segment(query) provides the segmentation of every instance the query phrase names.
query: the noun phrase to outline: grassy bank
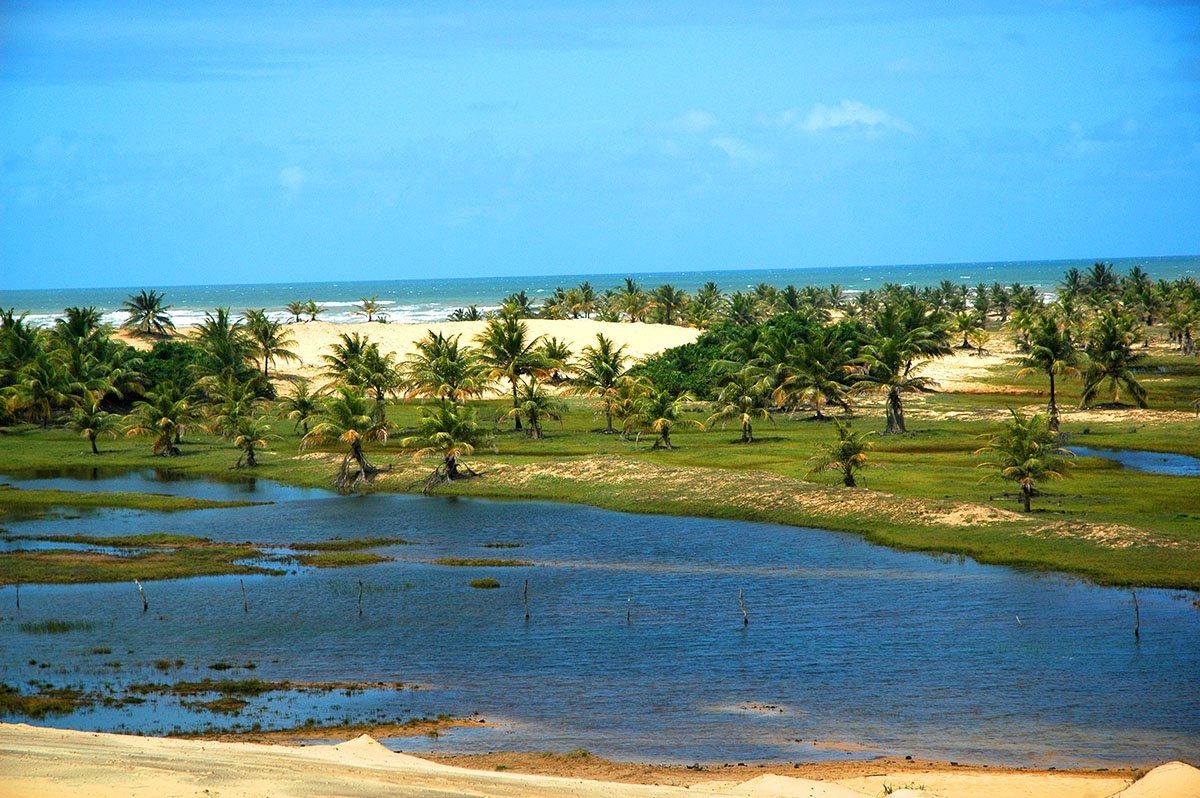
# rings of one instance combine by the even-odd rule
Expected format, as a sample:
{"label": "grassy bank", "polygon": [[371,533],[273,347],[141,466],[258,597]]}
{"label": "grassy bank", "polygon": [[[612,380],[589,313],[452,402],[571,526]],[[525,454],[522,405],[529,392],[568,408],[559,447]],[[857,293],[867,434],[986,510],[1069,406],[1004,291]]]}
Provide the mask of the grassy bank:
{"label": "grassy bank", "polygon": [[[871,437],[874,448],[858,489],[842,488],[833,475],[809,476],[811,456],[834,437],[832,424],[778,415],[775,422],[755,425],[756,443],[740,444],[738,428],[675,429],[675,451],[652,450],[648,441],[601,434],[602,423],[587,400],[571,397],[563,423],[547,426],[547,439],[533,442],[498,419],[494,451],[479,451],[467,460],[483,477],[439,488],[443,493],[503,499],[584,503],[621,511],[744,519],[848,531],[896,548],[966,555],[984,562],[1077,574],[1104,584],[1200,589],[1200,503],[1197,479],[1138,473],[1095,458],[1078,458],[1068,480],[1043,483],[1031,514],[1022,514],[1013,484],[981,481],[980,437],[996,431],[1010,408],[1034,409],[1045,403],[1044,381],[1034,376],[1017,379],[1013,367],[991,369],[982,387],[909,399],[909,435]],[[1193,363],[1166,355],[1151,362],[1157,372],[1144,380],[1152,396],[1151,411],[1074,411],[1079,384],[1068,382],[1060,388],[1067,442],[1102,448],[1137,448],[1200,456],[1200,420],[1181,410],[1200,387],[1200,372]],[[83,441],[63,431],[22,427],[0,432],[0,460],[8,473],[70,465],[136,469],[161,467],[216,477],[247,476],[250,472],[229,470],[237,455],[227,442],[190,432],[178,458],[153,457],[146,440],[104,440],[100,457],[89,454]],[[299,439],[290,422],[279,422],[253,476],[304,486],[327,487],[342,456],[337,450],[298,452]],[[94,506],[189,510],[191,500],[132,494],[70,493],[0,489],[0,520],[37,508]],[[420,406],[396,402],[389,409],[394,441],[367,447],[373,463],[393,466],[370,489],[414,493],[434,462],[416,463],[393,443],[415,427]],[[375,558],[369,553],[334,547],[312,552],[313,564],[362,564]],[[882,407],[866,402],[850,420],[856,432],[882,430]],[[481,419],[500,418],[506,403],[500,400],[483,404]],[[3,557],[0,579],[13,582],[11,557]],[[697,407],[693,417],[703,421],[708,408]]]}

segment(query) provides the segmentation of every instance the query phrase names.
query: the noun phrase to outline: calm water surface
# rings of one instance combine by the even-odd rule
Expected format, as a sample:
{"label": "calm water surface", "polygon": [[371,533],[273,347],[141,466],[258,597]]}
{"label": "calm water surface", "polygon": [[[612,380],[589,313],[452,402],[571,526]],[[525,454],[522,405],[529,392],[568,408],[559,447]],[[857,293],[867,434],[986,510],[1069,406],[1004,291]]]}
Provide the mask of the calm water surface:
{"label": "calm water surface", "polygon": [[1122,449],[1124,450],[1102,449],[1072,445],[1068,443],[1067,448],[1076,455],[1082,457],[1093,457],[1115,461],[1125,468],[1148,473],[1178,476],[1200,476],[1200,458],[1173,453]]}
{"label": "calm water surface", "polygon": [[[1193,594],[1140,590],[1141,639],[1134,640],[1131,594],[1069,579],[879,548],[850,535],[773,525],[620,514],[585,507],[386,495],[344,497],[259,483],[236,495],[275,501],[271,505],[169,514],[111,511],[9,524],[11,534],[126,534],[165,531],[275,546],[327,538],[400,537],[413,543],[380,549],[393,562],[335,571],[291,567],[279,576],[205,578],[145,584],[152,610],[144,615],[133,585],[27,586],[0,590],[0,681],[19,686],[33,679],[85,687],[217,677],[419,684],[421,689],[376,689],[345,695],[278,694],[235,719],[180,709],[173,699],[48,719],[46,725],[155,732],[217,724],[290,725],[307,719],[400,719],[428,713],[480,714],[491,726],[390,743],[404,750],[584,749],[622,759],[687,762],[826,759],[880,752],[1004,764],[1145,764],[1200,755],[1200,613]],[[151,473],[113,477],[155,492],[228,491],[217,482],[146,482]],[[433,564],[440,557],[513,558],[534,563],[524,567],[452,567]],[[90,627],[59,635],[30,635],[18,625],[48,619],[87,621]],[[209,663],[255,663],[254,671],[212,672]],[[498,590],[472,590],[469,580],[489,576],[503,583]],[[177,658],[186,664],[163,675],[153,663]],[[750,623],[744,626],[738,593],[743,590]],[[364,584],[363,615],[357,612],[359,578]],[[68,486],[63,478],[25,484]],[[530,620],[522,600],[528,579]]]}

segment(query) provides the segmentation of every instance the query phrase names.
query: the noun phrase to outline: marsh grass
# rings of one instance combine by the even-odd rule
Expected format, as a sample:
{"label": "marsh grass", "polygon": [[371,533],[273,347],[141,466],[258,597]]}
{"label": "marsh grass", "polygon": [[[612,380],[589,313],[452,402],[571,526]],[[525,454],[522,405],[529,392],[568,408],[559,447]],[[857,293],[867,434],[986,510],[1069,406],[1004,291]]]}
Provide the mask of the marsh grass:
{"label": "marsh grass", "polygon": [[346,551],[336,551],[314,554],[305,554],[296,556],[296,561],[304,566],[323,568],[349,567],[375,564],[390,561],[391,558],[368,552]]}
{"label": "marsh grass", "polygon": [[0,682],[0,716],[8,717],[13,716],[34,719],[42,719],[52,715],[64,715],[72,713],[84,703],[91,703],[83,700],[80,691],[68,688],[53,689],[34,695],[22,694],[17,688]]}
{"label": "marsh grass", "polygon": [[289,547],[294,550],[303,551],[333,552],[355,551],[364,549],[406,545],[412,545],[410,541],[402,538],[396,538],[377,537],[375,538],[349,539],[337,539],[322,541],[295,543]]}
{"label": "marsh grass", "polygon": [[438,558],[431,562],[436,565],[455,567],[524,567],[531,566],[535,563],[527,561],[508,559],[474,558]]}
{"label": "marsh grass", "polygon": [[478,579],[474,579],[469,582],[469,586],[475,589],[496,589],[501,587],[501,583],[497,580],[492,578],[482,578]]}
{"label": "marsh grass", "polygon": [[24,633],[39,635],[62,634],[78,631],[90,631],[94,628],[94,624],[90,622],[54,619],[35,622],[25,622],[20,624],[18,628]]}

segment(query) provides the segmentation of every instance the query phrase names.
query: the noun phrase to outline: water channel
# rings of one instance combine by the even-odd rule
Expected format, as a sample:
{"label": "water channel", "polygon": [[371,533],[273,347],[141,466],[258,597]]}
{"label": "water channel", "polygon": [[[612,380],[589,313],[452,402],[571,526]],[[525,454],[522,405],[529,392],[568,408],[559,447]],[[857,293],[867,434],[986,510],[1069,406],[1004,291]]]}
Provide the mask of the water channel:
{"label": "water channel", "polygon": [[[165,481],[155,471],[119,475],[46,475],[19,485],[83,490],[130,490],[260,500],[271,504],[180,513],[72,510],[59,516],[8,523],[9,536],[108,535],[168,532],[280,547],[302,541],[363,537],[403,538],[410,543],[376,549],[393,560],[369,566],[320,570],[284,564],[279,575],[147,582],[148,613],[132,584],[28,586],[0,588],[0,683],[39,682],[117,691],[133,683],[214,678],[381,683],[377,688],[318,694],[270,694],[236,718],[189,710],[167,697],[34,721],[48,725],[157,734],[212,725],[290,726],[298,723],[476,713],[488,723],[427,738],[398,738],[387,743],[400,751],[587,750],[613,758],[667,762],[804,761],[884,753],[1016,765],[1150,764],[1200,753],[1200,614],[1194,593],[1138,590],[1142,633],[1135,639],[1131,594],[1069,578],[881,548],[850,535],[777,525],[614,513],[586,507],[398,495],[343,496],[258,482]],[[529,562],[519,567],[437,565],[438,558],[503,558]],[[75,621],[79,627],[63,634],[30,634],[21,627],[53,619]],[[500,581],[500,589],[476,590],[468,582],[486,576]],[[218,661],[236,666],[230,674],[211,671]],[[364,586],[362,615],[357,612],[359,579]]]}

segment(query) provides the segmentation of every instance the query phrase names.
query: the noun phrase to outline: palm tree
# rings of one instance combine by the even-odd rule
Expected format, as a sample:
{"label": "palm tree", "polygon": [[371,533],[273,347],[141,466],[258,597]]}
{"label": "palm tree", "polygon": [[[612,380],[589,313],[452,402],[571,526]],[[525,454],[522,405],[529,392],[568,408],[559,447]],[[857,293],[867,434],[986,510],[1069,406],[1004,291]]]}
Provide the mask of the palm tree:
{"label": "palm tree", "polygon": [[550,371],[549,380],[552,384],[557,385],[567,380],[574,367],[572,362],[573,352],[568,342],[562,340],[554,336],[547,336],[542,339],[540,351],[547,367]]}
{"label": "palm tree", "polygon": [[239,456],[234,466],[235,469],[248,468],[253,468],[257,466],[256,450],[266,447],[270,428],[268,423],[264,418],[254,415],[248,415],[239,419],[232,433],[233,446],[239,451]]}
{"label": "palm tree", "polygon": [[633,278],[626,277],[624,281],[624,286],[618,289],[613,300],[618,310],[631,322],[642,322],[651,309],[651,302],[644,290],[639,286]]}
{"label": "palm tree", "polygon": [[676,424],[685,424],[704,429],[704,424],[698,420],[686,418],[684,414],[687,403],[695,400],[691,394],[685,392],[677,394],[667,389],[660,389],[652,385],[642,397],[637,408],[637,419],[651,431],[658,434],[652,448],[673,449],[670,434]]}
{"label": "palm tree", "polygon": [[[481,359],[488,371],[490,377],[495,380],[507,380],[511,388],[514,408],[518,405],[517,390],[518,382],[525,375],[543,376],[548,370],[548,364],[538,348],[542,337],[529,338],[528,325],[514,316],[501,316],[489,320],[484,330],[475,339],[481,350]],[[520,415],[516,415],[515,430],[520,431],[522,427]]]}
{"label": "palm tree", "polygon": [[380,320],[386,320],[388,313],[382,312],[382,308],[377,296],[362,299],[353,312],[354,315],[362,316],[366,316],[367,322],[372,322],[377,318]]}
{"label": "palm tree", "polygon": [[71,417],[68,425],[71,430],[79,433],[89,442],[92,454],[96,455],[100,454],[97,444],[97,438],[103,435],[115,437],[120,427],[120,417],[115,414],[107,412],[100,408],[99,398],[89,395],[84,397],[83,404],[72,409]]}
{"label": "palm tree", "polygon": [[491,434],[478,424],[474,408],[442,400],[422,408],[422,415],[417,425],[417,433],[402,440],[401,447],[414,451],[414,461],[429,455],[439,455],[443,460],[426,481],[423,492],[428,493],[438,484],[477,475],[462,463],[462,457],[472,454],[479,446],[491,445]]}
{"label": "palm tree", "polygon": [[292,323],[299,323],[301,320],[301,316],[306,314],[308,306],[307,301],[295,300],[285,304],[285,309],[292,317]]}
{"label": "palm tree", "polygon": [[1082,400],[1083,406],[1090,406],[1098,396],[1102,384],[1107,380],[1111,391],[1111,401],[1115,404],[1119,402],[1119,389],[1123,385],[1139,407],[1147,407],[1147,392],[1134,376],[1134,368],[1145,356],[1133,350],[1133,344],[1141,338],[1141,330],[1136,320],[1122,311],[1106,310],[1101,313],[1088,331],[1088,338],[1085,349],[1089,362],[1084,374]]}
{"label": "palm tree", "polygon": [[541,425],[544,419],[560,421],[567,408],[565,402],[553,394],[548,392],[533,377],[520,381],[518,393],[518,404],[505,415],[518,415],[524,418],[528,424],[525,430],[527,436],[535,440],[542,440],[545,436]]}
{"label": "palm tree", "polygon": [[486,370],[475,349],[459,344],[461,336],[450,337],[430,330],[424,338],[415,343],[415,351],[400,364],[401,384],[407,395],[436,398],[457,402],[481,396],[486,384]]}
{"label": "palm tree", "polygon": [[108,326],[102,324],[100,312],[93,306],[64,308],[64,315],[56,320],[53,330],[54,337],[63,347],[73,351],[83,351],[94,354],[100,340],[108,336]]}
{"label": "palm tree", "polygon": [[500,303],[500,315],[509,316],[519,318],[529,318],[537,315],[537,310],[533,300],[527,295],[526,291],[522,290],[503,298]]}
{"label": "palm tree", "polygon": [[483,315],[476,304],[472,304],[465,308],[457,308],[450,313],[448,317],[448,321],[479,321],[483,319]]}
{"label": "palm tree", "polygon": [[316,321],[319,315],[324,312],[326,308],[312,299],[308,299],[304,304],[304,312],[309,316],[308,321]]}
{"label": "palm tree", "polygon": [[269,318],[264,309],[246,309],[246,330],[257,351],[257,359],[261,365],[264,377],[269,379],[269,367],[271,362],[279,359],[290,360],[300,360],[299,355],[287,348],[295,342],[293,335],[283,323]]}
{"label": "palm tree", "polygon": [[902,304],[894,302],[886,305],[876,314],[866,342],[860,349],[859,360],[864,370],[855,376],[857,390],[878,392],[885,395],[886,434],[900,434],[906,432],[902,399],[904,393],[929,391],[935,383],[930,379],[917,374],[929,360],[950,353],[945,327],[940,314],[932,313],[920,300],[911,300]]}
{"label": "palm tree", "polygon": [[281,402],[286,418],[294,422],[294,431],[298,431],[302,428],[305,435],[309,433],[309,422],[316,417],[320,410],[319,394],[311,389],[310,381],[302,377],[298,377],[291,381],[292,388],[290,393],[281,398]]}
{"label": "palm tree", "polygon": [[963,349],[973,349],[969,339],[972,334],[983,326],[982,320],[978,312],[964,310],[955,313],[951,318],[949,327],[950,331],[955,332],[962,335],[962,342],[958,348]]}
{"label": "palm tree", "polygon": [[849,408],[847,383],[852,366],[851,343],[840,329],[835,327],[815,327],[809,334],[809,339],[800,343],[793,350],[789,369],[783,374],[777,385],[775,397],[780,404],[793,407],[801,401],[807,401],[814,408],[816,420],[826,420],[823,409],[827,404],[834,404],[844,409]]}
{"label": "palm tree", "polygon": [[611,407],[614,419],[620,424],[620,436],[622,440],[627,440],[629,434],[637,425],[639,418],[639,410],[650,389],[650,382],[645,378],[634,377],[625,373],[616,383],[613,389],[606,393],[612,397]]}
{"label": "palm tree", "polygon": [[177,445],[193,415],[187,399],[174,383],[163,381],[155,389],[147,392],[145,399],[135,403],[126,428],[127,436],[144,435],[154,437],[152,449],[155,455],[174,457],[182,454]]}
{"label": "palm tree", "polygon": [[583,317],[589,318],[595,310],[597,306],[598,298],[595,290],[589,281],[584,281],[578,287],[579,303],[576,309]]}
{"label": "palm tree", "polygon": [[205,313],[205,320],[193,329],[192,340],[202,354],[197,366],[197,377],[245,376],[250,369],[248,364],[253,359],[255,348],[242,319],[234,319],[228,307],[216,309],[215,313]]}
{"label": "palm tree", "polygon": [[313,445],[348,444],[349,448],[333,481],[333,485],[340,491],[348,491],[374,479],[376,475],[387,469],[377,468],[368,461],[363,448],[365,443],[374,441],[387,442],[389,430],[386,420],[379,418],[372,401],[358,388],[346,385],[337,385],[334,394],[325,398],[316,419],[316,423],[301,441],[301,450]]}
{"label": "palm tree", "polygon": [[728,421],[737,419],[741,429],[741,443],[754,443],[752,425],[754,421],[764,420],[773,422],[770,406],[770,394],[761,378],[761,370],[749,366],[725,376],[717,395],[715,412],[709,417],[707,424],[711,425],[719,420],[723,425]]}
{"label": "palm tree", "polygon": [[331,353],[321,356],[327,367],[323,375],[330,378],[333,383],[355,386],[363,386],[362,378],[364,363],[367,359],[369,350],[378,345],[356,332],[352,333],[340,333],[337,341],[330,345]]}
{"label": "palm tree", "polygon": [[57,411],[71,404],[71,386],[66,372],[49,354],[42,352],[24,365],[17,373],[14,389],[18,407],[28,410],[31,420],[39,422],[43,428],[48,428]]}
{"label": "palm tree", "polygon": [[725,311],[727,320],[732,324],[743,327],[748,327],[758,323],[762,317],[762,312],[759,304],[754,296],[740,291],[730,295]]}
{"label": "palm tree", "polygon": [[1069,461],[1064,458],[1072,456],[1070,452],[1057,446],[1044,416],[1037,414],[1027,417],[1015,410],[1010,410],[1012,417],[1001,432],[988,435],[988,444],[976,451],[975,455],[988,455],[996,459],[981,463],[979,467],[997,468],[999,473],[983,478],[1015,481],[1020,488],[1024,512],[1031,512],[1031,499],[1036,493],[1036,483],[1042,480],[1064,478]]}
{"label": "palm tree", "polygon": [[625,353],[625,345],[615,346],[612,340],[598,332],[596,346],[585,346],[581,352],[581,361],[576,367],[576,374],[571,387],[575,392],[600,397],[600,404],[604,411],[606,420],[605,434],[615,433],[613,423],[614,408],[618,398],[615,393],[617,383],[625,373],[625,363],[628,359]]}
{"label": "palm tree", "polygon": [[1118,292],[1119,281],[1112,264],[1096,261],[1088,270],[1083,277],[1084,290],[1091,304],[1097,307],[1101,307]]}
{"label": "palm tree", "polygon": [[128,319],[122,324],[122,328],[131,329],[142,335],[155,335],[164,337],[175,331],[175,326],[168,313],[172,306],[164,304],[164,295],[153,290],[147,291],[143,289],[137,295],[132,295],[122,304],[121,309],[127,313]]}
{"label": "palm tree", "polygon": [[827,445],[809,461],[814,464],[808,473],[811,476],[823,471],[837,471],[841,473],[844,487],[857,487],[856,474],[868,466],[868,452],[873,448],[872,444],[864,438],[875,433],[853,433],[848,425],[835,420],[835,426],[838,437],[837,441]]}
{"label": "palm tree", "polygon": [[651,296],[651,303],[653,311],[652,318],[656,323],[673,325],[681,322],[683,313],[689,300],[686,292],[669,284],[664,284],[655,289]]}
{"label": "palm tree", "polygon": [[1076,348],[1065,325],[1052,312],[1044,312],[1037,316],[1027,336],[1016,338],[1018,354],[1017,362],[1021,367],[1017,374],[1018,378],[1036,372],[1046,374],[1049,380],[1048,429],[1056,434],[1060,428],[1060,416],[1056,398],[1056,376],[1078,376],[1083,359],[1082,355]]}
{"label": "palm tree", "polygon": [[213,433],[227,437],[232,437],[243,419],[253,415],[259,399],[251,383],[226,374],[209,381],[206,399],[209,419],[208,430]]}

